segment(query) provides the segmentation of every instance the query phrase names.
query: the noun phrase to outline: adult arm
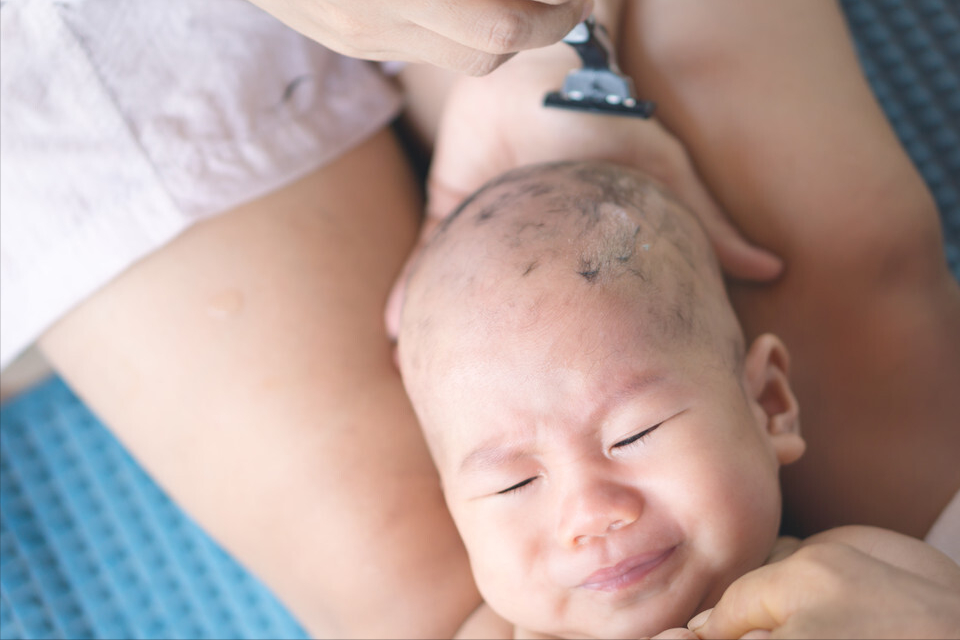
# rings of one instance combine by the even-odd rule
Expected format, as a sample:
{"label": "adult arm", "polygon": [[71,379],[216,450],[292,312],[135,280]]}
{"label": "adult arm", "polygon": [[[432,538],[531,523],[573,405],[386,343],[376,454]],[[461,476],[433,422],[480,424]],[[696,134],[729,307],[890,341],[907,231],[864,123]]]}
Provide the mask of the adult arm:
{"label": "adult arm", "polygon": [[705,184],[748,239],[771,249],[787,262],[783,276],[770,286],[731,282],[731,296],[748,336],[770,331],[780,336],[793,352],[792,384],[803,410],[807,454],[783,471],[785,518],[792,532],[803,536],[848,523],[872,524],[922,538],[960,486],[959,450],[960,380],[960,289],[946,265],[938,213],[930,194],[887,121],[861,71],[839,6],[830,0],[663,2],[643,0],[627,3],[621,35],[621,65],[632,74],[646,97],[657,100],[660,120],[682,141]]}

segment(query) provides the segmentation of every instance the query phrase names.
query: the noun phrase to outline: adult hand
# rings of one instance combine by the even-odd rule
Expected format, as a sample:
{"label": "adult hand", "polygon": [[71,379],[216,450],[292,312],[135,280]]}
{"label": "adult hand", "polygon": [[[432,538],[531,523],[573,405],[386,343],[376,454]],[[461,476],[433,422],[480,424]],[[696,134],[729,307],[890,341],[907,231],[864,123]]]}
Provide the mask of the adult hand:
{"label": "adult hand", "polygon": [[688,627],[700,638],[960,638],[960,567],[945,558],[936,576],[919,574],[868,555],[846,544],[821,543],[805,546],[784,560],[767,565],[745,575],[731,585],[714,608],[693,619]]}
{"label": "adult hand", "polygon": [[457,0],[438,2],[430,0],[250,0],[255,4],[304,35],[341,54],[362,59],[422,62],[472,75],[483,75],[495,69],[518,51],[545,46],[558,41],[590,13],[593,0]]}
{"label": "adult hand", "polygon": [[699,640],[698,636],[688,629],[686,628],[673,628],[664,631],[651,638],[650,640]]}

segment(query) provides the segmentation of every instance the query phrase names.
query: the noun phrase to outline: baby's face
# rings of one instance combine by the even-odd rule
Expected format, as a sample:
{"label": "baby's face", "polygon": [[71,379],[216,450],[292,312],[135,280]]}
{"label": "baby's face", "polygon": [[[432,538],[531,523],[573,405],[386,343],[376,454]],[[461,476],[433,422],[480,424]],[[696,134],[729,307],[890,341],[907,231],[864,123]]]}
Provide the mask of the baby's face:
{"label": "baby's face", "polygon": [[500,614],[525,629],[561,636],[637,637],[684,624],[695,613],[714,604],[729,583],[764,560],[776,536],[780,510],[776,453],[736,374],[720,362],[702,359],[697,350],[665,350],[627,330],[630,309],[601,298],[571,309],[558,333],[530,331],[521,335],[501,334],[497,348],[477,343],[477,353],[436,381],[438,392],[433,414],[443,420],[444,440],[438,456],[447,502],[468,550],[477,584],[488,603]]}
{"label": "baby's face", "polygon": [[[697,612],[714,604],[732,580],[763,563],[776,537],[780,511],[778,467],[790,457],[771,431],[770,409],[778,397],[760,398],[773,353],[756,342],[743,359],[740,333],[702,231],[691,217],[650,187],[612,169],[585,167],[587,188],[579,189],[579,165],[549,172],[550,184],[518,179],[488,191],[457,219],[424,257],[409,286],[399,344],[404,379],[440,473],[447,502],[467,548],[480,591],[494,611],[527,631],[573,637],[639,637],[684,624]],[[593,198],[595,180],[606,181],[599,207]]]}

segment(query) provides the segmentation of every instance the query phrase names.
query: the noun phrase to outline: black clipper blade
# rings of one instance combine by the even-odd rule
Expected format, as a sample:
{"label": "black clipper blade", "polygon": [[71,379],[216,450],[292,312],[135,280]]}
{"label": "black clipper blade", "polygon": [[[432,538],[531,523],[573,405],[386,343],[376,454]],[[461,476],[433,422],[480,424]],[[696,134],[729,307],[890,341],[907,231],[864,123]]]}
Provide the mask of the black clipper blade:
{"label": "black clipper blade", "polygon": [[559,91],[546,93],[543,104],[549,107],[561,108],[610,115],[610,114],[646,118],[651,117],[655,109],[655,103],[651,101],[639,101],[629,98],[621,102],[613,103],[606,100],[600,100],[593,98],[573,98]]}

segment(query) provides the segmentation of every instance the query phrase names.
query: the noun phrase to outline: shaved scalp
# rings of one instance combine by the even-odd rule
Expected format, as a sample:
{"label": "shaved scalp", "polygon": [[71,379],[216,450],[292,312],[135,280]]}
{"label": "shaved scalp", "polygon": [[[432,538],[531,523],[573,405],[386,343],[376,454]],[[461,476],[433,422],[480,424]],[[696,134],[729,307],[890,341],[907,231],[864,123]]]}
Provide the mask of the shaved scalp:
{"label": "shaved scalp", "polygon": [[627,274],[643,279],[648,276],[643,260],[633,260],[639,251],[649,251],[656,242],[667,241],[677,248],[683,260],[692,268],[704,268],[719,273],[716,261],[700,240],[705,237],[696,219],[652,179],[643,174],[618,165],[598,162],[561,162],[528,166],[513,170],[486,184],[461,204],[442,224],[430,250],[440,251],[447,235],[455,235],[469,242],[481,242],[490,250],[499,242],[502,256],[531,257],[520,275],[528,275],[539,266],[538,252],[546,252],[549,259],[574,258],[573,269],[589,284]]}
{"label": "shaved scalp", "polygon": [[742,334],[725,293],[718,262],[696,217],[650,177],[620,165],[589,161],[529,165],[509,172],[484,185],[451,214],[422,252],[408,282],[399,335],[400,368],[416,405],[417,378],[429,379],[426,372],[457,356],[457,336],[491,335],[492,345],[498,332],[535,330],[584,300],[585,294],[609,295],[628,302],[638,311],[630,316],[649,334],[666,341],[711,346],[727,366],[739,367],[744,351]]}

